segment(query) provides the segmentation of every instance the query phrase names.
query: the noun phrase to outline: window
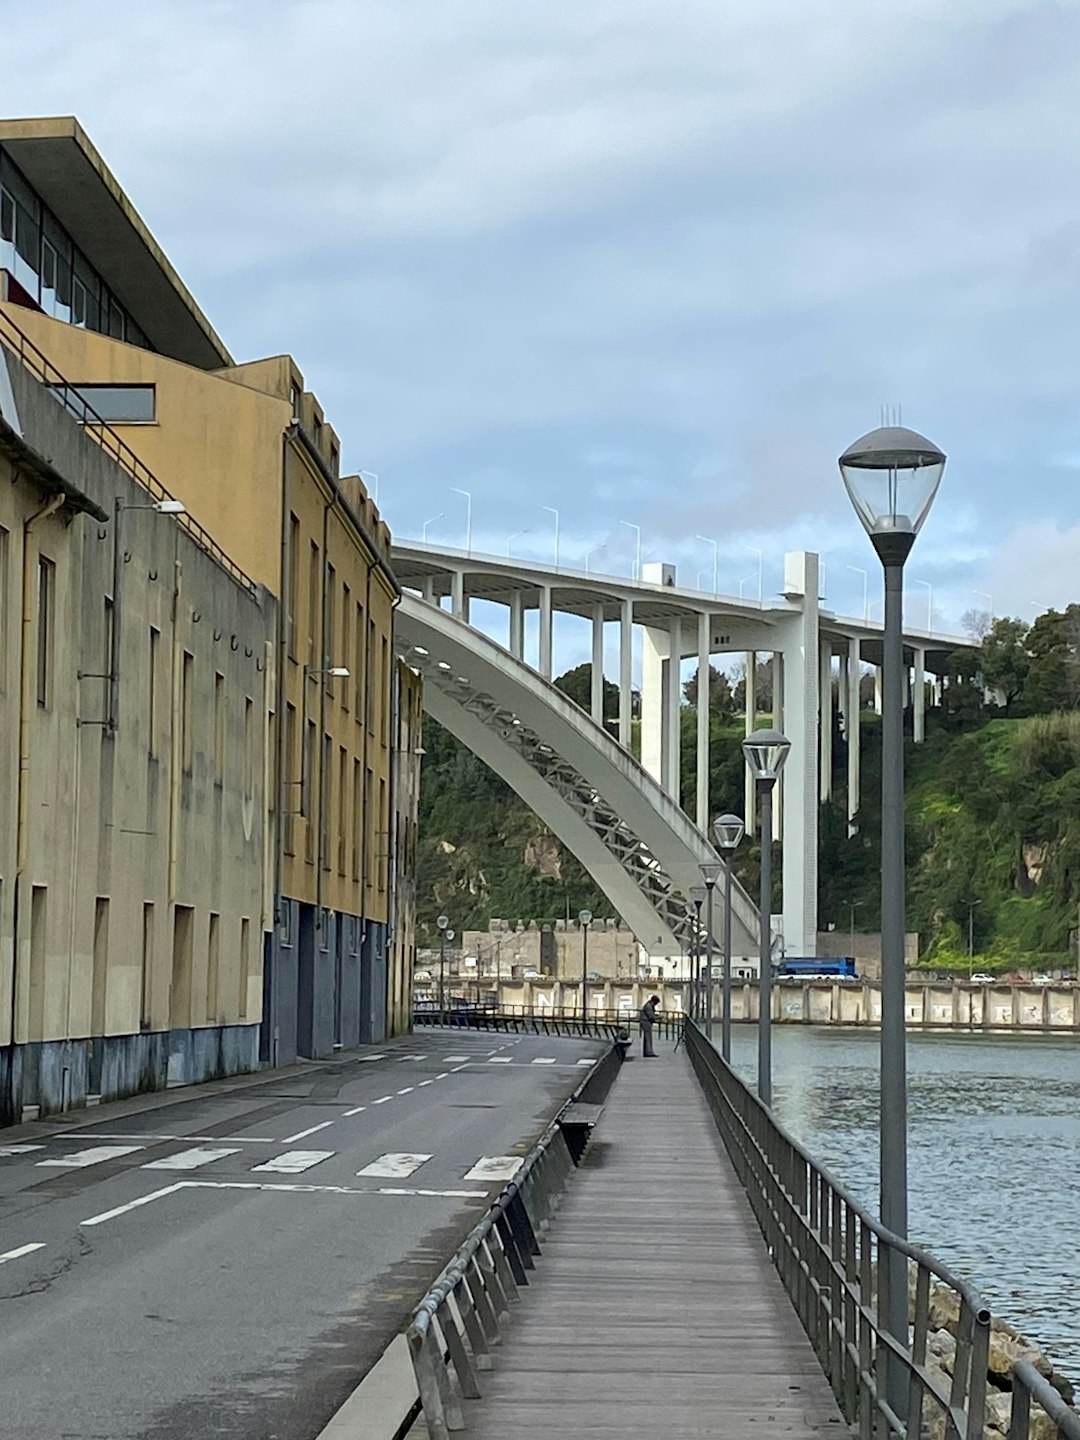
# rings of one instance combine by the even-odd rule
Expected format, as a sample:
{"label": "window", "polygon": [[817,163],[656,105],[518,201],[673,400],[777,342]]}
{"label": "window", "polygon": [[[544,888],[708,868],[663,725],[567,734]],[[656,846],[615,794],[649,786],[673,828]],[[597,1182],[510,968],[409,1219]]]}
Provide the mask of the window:
{"label": "window", "polygon": [[332,442],[330,448],[330,466],[334,475],[337,476],[339,470],[340,456],[339,448],[337,444]]}
{"label": "window", "polygon": [[[370,848],[373,826],[372,806],[373,774],[371,767],[365,768],[364,785],[363,810],[363,833],[365,857],[371,854]],[[365,889],[370,888],[370,867],[365,863],[365,873],[363,877]]]}
{"label": "window", "polygon": [[214,760],[215,782],[220,785],[224,781],[226,740],[225,675],[215,671],[214,686]]}
{"label": "window", "polygon": [[352,877],[355,882],[360,880],[360,864],[362,845],[362,837],[363,811],[361,791],[361,765],[359,759],[353,759],[353,796],[352,837],[353,852]]}
{"label": "window", "polygon": [[[103,601],[103,631],[104,635],[102,671],[106,677],[111,676],[112,668],[114,612],[113,600],[107,597]],[[107,677],[102,683],[102,690],[105,714],[109,714],[110,681]]]}
{"label": "window", "polygon": [[364,608],[361,602],[357,600],[356,608],[354,672],[354,710],[357,723],[362,723],[363,715],[364,653],[365,638],[364,617]]}
{"label": "window", "polygon": [[71,384],[54,384],[49,387],[58,401],[82,423],[93,424],[102,421],[112,424],[121,423],[153,423],[156,419],[156,387],[152,384],[114,385],[81,383]]}
{"label": "window", "polygon": [[174,908],[172,970],[169,1011],[170,1028],[188,1028],[191,1023],[191,994],[194,942],[194,907],[177,904]]}
{"label": "window", "polygon": [[[334,566],[328,563],[326,567],[323,600],[325,607],[325,632],[323,648],[323,663],[327,670],[337,664],[337,658],[335,654],[336,611],[336,571]],[[328,674],[323,677],[327,694],[332,696],[334,687],[332,680]]]}
{"label": "window", "polygon": [[300,567],[300,521],[294,513],[290,513],[289,521],[288,560],[288,571],[285,620],[286,628],[286,646],[288,655],[293,661],[297,661],[296,629],[297,625],[297,612],[299,601]]}
{"label": "window", "polygon": [[180,756],[183,770],[188,773],[192,772],[194,757],[194,657],[191,653],[184,651],[182,660]]}
{"label": "window", "polygon": [[147,712],[148,734],[148,751],[151,757],[158,755],[158,742],[161,731],[159,710],[160,702],[159,668],[160,658],[160,632],[151,625],[149,633],[149,688]]}
{"label": "window", "polygon": [[152,1017],[152,988],[154,941],[154,905],[150,903],[143,903],[143,916],[142,953],[140,995],[140,1029],[144,1031],[150,1029]]}
{"label": "window", "polygon": [[[239,994],[238,1017],[241,1021],[247,1019],[249,1008],[249,995],[251,971],[251,923],[249,918],[245,917],[241,919],[240,941]],[[286,913],[290,908],[286,902]]]}
{"label": "window", "polygon": [[378,814],[379,842],[377,858],[378,888],[380,892],[385,891],[389,861],[390,846],[389,841],[389,818],[386,803],[387,788],[385,778],[379,778],[379,810]]}
{"label": "window", "polygon": [[96,1037],[106,1034],[109,936],[109,898],[97,897],[95,903],[91,987],[91,1035]]}
{"label": "window", "polygon": [[376,628],[374,620],[369,618],[368,623],[368,639],[366,655],[365,674],[366,683],[365,702],[366,723],[369,734],[374,735],[374,717],[375,691],[377,684],[377,676],[371,676],[375,653],[375,640]]}
{"label": "window", "polygon": [[316,415],[313,419],[313,435],[316,446],[321,450],[322,445],[323,421]]}
{"label": "window", "polygon": [[48,709],[52,700],[52,680],[55,591],[55,567],[52,561],[44,557],[38,557],[38,599],[36,677],[36,689],[37,705]]}
{"label": "window", "polygon": [[286,794],[282,822],[284,827],[283,834],[283,848],[286,855],[294,855],[295,834],[294,829],[296,812],[302,803],[302,797],[299,786],[294,783],[296,772],[296,710],[294,705],[286,702],[283,767],[286,784]]}
{"label": "window", "polygon": [[389,744],[389,716],[390,712],[389,693],[390,686],[388,644],[388,638],[384,635],[381,639],[381,655],[379,675],[379,691],[377,699],[379,707],[381,739],[384,748]]}
{"label": "window", "polygon": [[210,912],[209,917],[207,962],[207,978],[206,1019],[212,1021],[218,1019],[220,980],[220,917],[218,913]]}
{"label": "window", "polygon": [[33,885],[31,889],[30,935],[30,1033],[41,1035],[44,1028],[48,921],[48,887]]}
{"label": "window", "polygon": [[312,540],[309,557],[308,604],[308,666],[312,669],[321,668],[318,658],[319,614],[321,589],[320,578],[320,555],[319,546]]}
{"label": "window", "polygon": [[250,697],[245,697],[244,722],[244,768],[243,781],[244,795],[247,800],[253,800],[256,788],[256,744],[254,722],[254,703]]}
{"label": "window", "polygon": [[327,870],[331,869],[329,849],[333,775],[331,768],[332,746],[331,735],[324,733],[323,738],[321,762],[322,766],[321,775],[323,791],[323,802],[320,817],[320,845],[322,869]]}
{"label": "window", "polygon": [[339,749],[338,817],[338,871],[341,876],[345,876],[346,870],[348,823],[348,758],[346,750],[342,745]]}
{"label": "window", "polygon": [[300,387],[295,383],[290,384],[290,400],[292,412],[292,419],[294,423],[300,422],[301,399],[301,392]]}
{"label": "window", "polygon": [[[343,587],[341,657],[343,665],[348,666],[352,664],[351,651],[351,638],[352,616],[351,589],[346,583]],[[350,687],[349,680],[344,680],[342,687],[342,706],[345,711],[349,711]]]}
{"label": "window", "polygon": [[304,795],[303,813],[308,821],[305,840],[305,858],[308,864],[314,863],[314,839],[315,831],[311,792],[317,733],[315,721],[308,719],[305,736],[304,773],[304,784],[302,788]]}

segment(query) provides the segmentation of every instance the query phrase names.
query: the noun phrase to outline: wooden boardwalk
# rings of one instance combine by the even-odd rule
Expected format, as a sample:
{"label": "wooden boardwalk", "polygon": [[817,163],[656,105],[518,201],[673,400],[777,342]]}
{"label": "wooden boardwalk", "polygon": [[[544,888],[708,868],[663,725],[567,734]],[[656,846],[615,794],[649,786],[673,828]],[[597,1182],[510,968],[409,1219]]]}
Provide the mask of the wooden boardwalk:
{"label": "wooden boardwalk", "polygon": [[622,1068],[583,1166],[571,1180],[564,1202],[490,1370],[479,1377],[485,1398],[465,1403],[466,1433],[472,1440],[574,1440],[574,1436],[600,1440],[677,1440],[841,1436],[848,1434],[826,1381],[766,1252],[761,1236],[726,1155],[686,1056],[665,1044],[651,1065],[638,1056]]}

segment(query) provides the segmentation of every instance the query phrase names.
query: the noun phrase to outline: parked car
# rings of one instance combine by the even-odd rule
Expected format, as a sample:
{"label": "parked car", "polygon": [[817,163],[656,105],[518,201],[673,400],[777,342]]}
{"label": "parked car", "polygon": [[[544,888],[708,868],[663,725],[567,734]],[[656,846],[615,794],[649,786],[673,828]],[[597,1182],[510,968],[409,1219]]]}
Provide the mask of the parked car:
{"label": "parked car", "polygon": [[979,972],[974,974],[969,977],[971,982],[980,984],[995,983],[995,977],[989,974]]}

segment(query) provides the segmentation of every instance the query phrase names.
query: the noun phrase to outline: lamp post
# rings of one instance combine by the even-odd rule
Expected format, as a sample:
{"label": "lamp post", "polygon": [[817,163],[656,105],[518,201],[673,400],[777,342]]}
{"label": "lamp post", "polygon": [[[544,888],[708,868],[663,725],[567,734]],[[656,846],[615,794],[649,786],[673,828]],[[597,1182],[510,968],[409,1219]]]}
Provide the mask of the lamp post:
{"label": "lamp post", "polygon": [[422,544],[428,544],[428,531],[429,527],[443,517],[444,512],[439,512],[438,514],[430,518],[423,523],[422,530]]}
{"label": "lamp post", "polygon": [[725,1061],[730,1063],[731,1053],[731,943],[732,921],[732,871],[734,851],[741,841],[745,832],[744,821],[730,812],[716,818],[713,825],[714,838],[725,853],[725,888],[723,984],[722,1055]]}
{"label": "lamp post", "polygon": [[641,550],[641,526],[621,519],[619,523],[635,532],[636,541],[633,580],[638,583],[641,578],[642,555]]}
{"label": "lamp post", "polygon": [[771,1107],[772,1099],[771,1074],[771,994],[772,968],[771,903],[772,791],[786,761],[791,742],[779,731],[770,728],[754,730],[743,742],[744,755],[754,780],[760,807],[761,866],[758,1055],[758,1095],[765,1105]]}
{"label": "lamp post", "polygon": [[712,571],[713,581],[712,592],[714,595],[718,593],[718,558],[719,542],[703,535],[697,533],[696,538],[701,542],[711,546],[713,551],[713,564]]}
{"label": "lamp post", "polygon": [[440,938],[439,1002],[440,1013],[445,1011],[445,946],[449,919],[444,913],[437,917],[436,923]]}
{"label": "lamp post", "polygon": [[706,889],[702,886],[691,886],[689,892],[689,899],[694,911],[694,918],[690,954],[690,1018],[700,1018],[701,1004],[700,968],[701,950],[701,911],[706,899]]}
{"label": "lamp post", "polygon": [[451,491],[464,497],[467,503],[466,528],[466,553],[471,555],[472,543],[472,496],[470,492],[455,486],[449,486]]}
{"label": "lamp post", "polygon": [[712,1031],[713,909],[713,894],[715,886],[724,868],[723,863],[717,860],[702,861],[699,867],[703,877],[706,893],[706,954],[705,979],[703,999],[705,1028],[706,1035],[711,1041]]}
{"label": "lamp post", "polygon": [[[884,569],[884,614],[882,718],[882,855],[881,866],[882,1002],[880,1080],[880,1218],[886,1228],[907,1239],[907,1125],[905,1003],[905,909],[902,596],[904,564],[934,500],[946,462],[945,454],[929,440],[903,426],[880,427],[851,444],[838,463],[845,487]],[[884,1282],[886,1327],[901,1345],[907,1342],[906,1260],[889,1247]],[[886,1382],[890,1402],[902,1420],[907,1414],[907,1386],[899,1365],[889,1365]]]}
{"label": "lamp post", "polygon": [[587,977],[588,973],[587,958],[588,930],[593,918],[592,911],[586,908],[579,912],[579,921],[582,928],[582,1009],[583,1023],[587,1018]]}
{"label": "lamp post", "polygon": [[554,568],[557,572],[559,568],[560,513],[557,508],[547,505],[540,504],[538,508],[546,511],[554,516]]}

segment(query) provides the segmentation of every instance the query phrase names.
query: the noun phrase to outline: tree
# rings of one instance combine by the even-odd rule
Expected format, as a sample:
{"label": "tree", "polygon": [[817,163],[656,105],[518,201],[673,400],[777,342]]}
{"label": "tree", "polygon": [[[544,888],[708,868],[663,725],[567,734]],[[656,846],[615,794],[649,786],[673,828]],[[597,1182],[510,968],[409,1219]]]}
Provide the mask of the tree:
{"label": "tree", "polygon": [[[756,704],[759,711],[771,713],[773,704],[772,659],[765,662],[758,661],[756,665]],[[734,672],[736,678],[732,693],[734,712],[741,712],[745,710],[746,696],[746,682],[745,665],[738,665]]]}
{"label": "tree", "polygon": [[1022,696],[1031,668],[1031,658],[1025,645],[1029,627],[1019,618],[1002,617],[993,621],[991,628],[983,637],[980,649],[980,668],[985,687],[1002,693],[1006,711],[1010,711],[1013,705]]}
{"label": "tree", "polygon": [[[709,664],[709,710],[711,715],[716,715],[723,719],[730,719],[735,713],[734,699],[730,682],[727,675],[716,666]],[[684,684],[683,692],[686,703],[692,707],[696,707],[698,696],[698,669]]]}
{"label": "tree", "polygon": [[1062,612],[1051,610],[1038,617],[1027,633],[1026,646],[1031,660],[1025,696],[1027,710],[1041,715],[1057,710],[1075,708],[1080,697],[1080,605],[1071,604]]}
{"label": "tree", "polygon": [[961,624],[965,632],[973,639],[981,642],[990,631],[993,623],[991,614],[983,610],[972,609],[965,612],[961,618]]}
{"label": "tree", "polygon": [[[555,679],[555,686],[587,713],[591,713],[592,664],[586,662],[566,672]],[[618,734],[619,689],[613,682],[603,679],[603,709],[605,730],[614,735]]]}

